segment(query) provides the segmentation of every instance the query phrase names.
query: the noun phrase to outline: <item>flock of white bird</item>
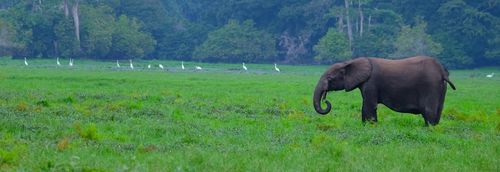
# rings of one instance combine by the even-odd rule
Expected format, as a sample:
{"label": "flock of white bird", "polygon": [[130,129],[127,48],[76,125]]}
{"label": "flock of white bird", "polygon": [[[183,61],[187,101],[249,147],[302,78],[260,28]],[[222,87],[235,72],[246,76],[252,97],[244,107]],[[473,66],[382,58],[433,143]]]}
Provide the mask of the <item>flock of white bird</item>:
{"label": "flock of white bird", "polygon": [[[69,60],[69,64],[67,64],[71,67],[74,66],[74,59],[70,58]],[[133,61],[130,58],[129,63],[129,65],[130,69],[134,69]],[[246,71],[249,70],[244,62],[242,64],[242,69]],[[274,63],[274,70],[278,72],[280,72],[280,69],[278,68],[276,63]],[[25,66],[28,66],[29,64],[26,57],[25,56],[24,61]],[[121,67],[119,61],[120,60],[116,60],[116,67],[120,68]],[[491,78],[494,77],[494,73],[493,73],[486,75],[487,78]],[[61,66],[61,64],[59,60],[59,58],[57,58],[56,61],[57,66]],[[182,60],[181,65],[181,69],[184,70],[185,70],[184,62]],[[204,69],[200,66],[195,66],[195,69],[198,70],[202,70]],[[164,70],[164,66],[162,64],[158,64],[158,67],[163,70]],[[148,64],[147,68],[150,69],[152,68],[151,64]]]}
{"label": "flock of white bird", "polygon": [[[69,60],[69,64],[67,64],[71,67],[74,66],[74,59],[70,58]],[[134,67],[132,59],[129,60],[129,65],[130,69],[134,70]],[[248,71],[248,69],[245,63],[243,61],[242,65],[242,69],[246,71]],[[280,72],[280,69],[278,68],[276,63],[274,63],[274,70],[278,72]],[[29,64],[26,57],[25,56],[24,61],[25,66],[29,66]],[[119,60],[116,60],[116,67],[119,68],[121,67]],[[56,61],[57,66],[61,66],[61,64],[59,60],[59,58],[57,58]],[[184,62],[182,60],[181,65],[181,69],[184,70],[185,70]],[[202,70],[204,69],[200,66],[195,66],[195,69],[198,70]],[[163,70],[164,70],[164,66],[162,64],[158,64],[158,67]],[[148,64],[147,68],[150,69],[152,68],[151,64]],[[489,76],[487,77],[493,77],[491,76],[487,75]],[[493,74],[494,73],[490,74],[493,75]]]}

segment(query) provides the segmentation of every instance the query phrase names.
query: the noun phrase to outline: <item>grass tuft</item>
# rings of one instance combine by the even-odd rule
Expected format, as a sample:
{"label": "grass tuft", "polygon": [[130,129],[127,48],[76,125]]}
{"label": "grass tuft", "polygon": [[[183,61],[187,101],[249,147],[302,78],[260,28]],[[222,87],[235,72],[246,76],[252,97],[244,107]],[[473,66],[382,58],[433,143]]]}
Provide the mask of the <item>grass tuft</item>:
{"label": "grass tuft", "polygon": [[37,101],[36,104],[36,105],[44,107],[49,107],[49,102],[46,100],[39,100],[41,101]]}
{"label": "grass tuft", "polygon": [[67,137],[64,138],[58,141],[57,145],[56,146],[57,150],[59,151],[63,151],[67,149],[68,148],[69,148],[70,143],[70,139]]}
{"label": "grass tuft", "polygon": [[76,131],[79,136],[80,137],[84,139],[89,140],[95,141],[99,139],[99,137],[97,133],[97,128],[95,124],[91,123],[84,128],[82,128],[80,123],[76,123],[75,122],[74,127]]}
{"label": "grass tuft", "polygon": [[17,140],[13,138],[10,134],[7,134],[0,137],[0,170],[2,166],[12,165],[16,165],[20,160],[25,153],[27,149],[27,148],[24,144]]}

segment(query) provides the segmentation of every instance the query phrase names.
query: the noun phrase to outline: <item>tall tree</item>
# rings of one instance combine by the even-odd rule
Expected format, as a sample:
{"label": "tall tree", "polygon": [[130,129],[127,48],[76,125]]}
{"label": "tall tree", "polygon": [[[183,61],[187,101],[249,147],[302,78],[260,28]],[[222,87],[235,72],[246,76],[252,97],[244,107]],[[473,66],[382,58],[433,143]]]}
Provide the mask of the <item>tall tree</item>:
{"label": "tall tree", "polygon": [[434,41],[431,36],[425,32],[427,24],[422,20],[420,18],[414,27],[404,26],[403,27],[394,43],[394,46],[397,50],[389,56],[392,58],[400,58],[421,55],[436,57],[442,52],[442,45]]}
{"label": "tall tree", "polygon": [[345,9],[346,15],[345,15],[347,23],[347,32],[349,40],[349,46],[352,50],[352,41],[353,39],[352,30],[350,18],[350,14],[349,10],[350,12],[349,3],[350,3],[349,0],[344,0],[345,5]]}
{"label": "tall tree", "polygon": [[86,57],[103,59],[104,58],[110,58],[108,56],[113,45],[113,37],[114,33],[120,31],[119,27],[123,27],[122,25],[118,25],[115,20],[113,12],[111,8],[107,6],[101,6],[83,5],[80,7],[81,11],[81,27],[82,29],[81,48],[83,52]]}
{"label": "tall tree", "polygon": [[74,22],[75,28],[75,35],[78,42],[80,41],[80,27],[79,10],[79,0],[75,0],[75,1],[72,7],[72,15]]}
{"label": "tall tree", "polygon": [[109,53],[108,57],[116,59],[131,59],[142,58],[153,51],[156,43],[150,34],[140,32],[141,26],[136,19],[131,19],[124,15],[121,15],[117,20],[114,26],[114,30],[112,37],[112,46]]}
{"label": "tall tree", "polygon": [[210,33],[206,41],[196,49],[194,58],[210,60],[216,60],[232,62],[251,62],[262,61],[271,59],[276,55],[275,42],[269,34],[263,31],[260,31],[255,28],[252,20],[248,20],[240,24],[237,20],[230,20],[226,25],[221,28]]}
{"label": "tall tree", "polygon": [[351,59],[352,53],[349,47],[349,42],[347,37],[343,33],[336,31],[332,28],[330,28],[324,37],[321,38],[317,45],[314,46],[314,50],[317,54],[314,59],[319,62],[324,62],[329,63],[346,60]]}

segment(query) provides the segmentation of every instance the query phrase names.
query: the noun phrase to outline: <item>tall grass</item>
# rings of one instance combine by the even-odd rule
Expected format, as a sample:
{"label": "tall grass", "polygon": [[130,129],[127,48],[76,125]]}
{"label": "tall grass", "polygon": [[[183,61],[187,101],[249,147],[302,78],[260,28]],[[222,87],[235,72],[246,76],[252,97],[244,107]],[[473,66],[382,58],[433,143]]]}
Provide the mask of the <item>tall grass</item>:
{"label": "tall grass", "polygon": [[[30,66],[24,66],[22,60],[0,60],[0,171],[76,170],[117,171],[125,170],[156,171],[361,171],[498,171],[500,167],[500,79],[471,75],[475,73],[485,74],[499,71],[494,69],[465,71],[451,71],[451,78],[458,90],[448,90],[441,123],[435,127],[425,127],[421,116],[394,112],[383,106],[379,106],[379,123],[362,126],[360,113],[361,99],[359,91],[330,93],[328,98],[333,102],[333,111],[324,117],[316,114],[312,107],[312,92],[320,75],[327,66],[280,66],[282,73],[273,72],[273,64],[247,64],[249,71],[241,71],[241,64],[214,64],[184,63],[189,70],[181,70],[178,61],[139,61],[135,64],[137,71],[114,67],[115,62],[75,61],[75,67],[57,67],[54,60],[30,60]],[[163,63],[169,70],[161,71],[157,67],[148,71],[144,65]],[[195,65],[204,66],[203,72],[190,69]]]}

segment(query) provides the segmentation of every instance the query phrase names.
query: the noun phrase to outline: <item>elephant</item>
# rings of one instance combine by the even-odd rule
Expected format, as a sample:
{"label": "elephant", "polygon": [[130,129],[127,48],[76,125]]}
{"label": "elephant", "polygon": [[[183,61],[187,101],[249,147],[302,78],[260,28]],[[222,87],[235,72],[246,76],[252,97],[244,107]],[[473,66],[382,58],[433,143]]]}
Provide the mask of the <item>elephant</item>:
{"label": "elephant", "polygon": [[[331,111],[331,104],[326,98],[328,91],[335,91],[344,90],[348,92],[357,88],[361,91],[362,99],[362,121],[364,125],[366,121],[373,122],[377,122],[377,107],[379,103],[383,104],[394,111],[405,113],[422,114],[426,126],[430,125],[436,125],[439,123],[448,83],[454,91],[456,86],[448,79],[449,74],[447,69],[442,66],[436,59],[426,56],[417,56],[397,60],[369,57],[362,57],[343,62],[336,63],[329,67],[320,78],[315,88],[313,98],[313,105],[317,113],[324,115]],[[322,99],[326,105],[326,110],[321,107]]]}

